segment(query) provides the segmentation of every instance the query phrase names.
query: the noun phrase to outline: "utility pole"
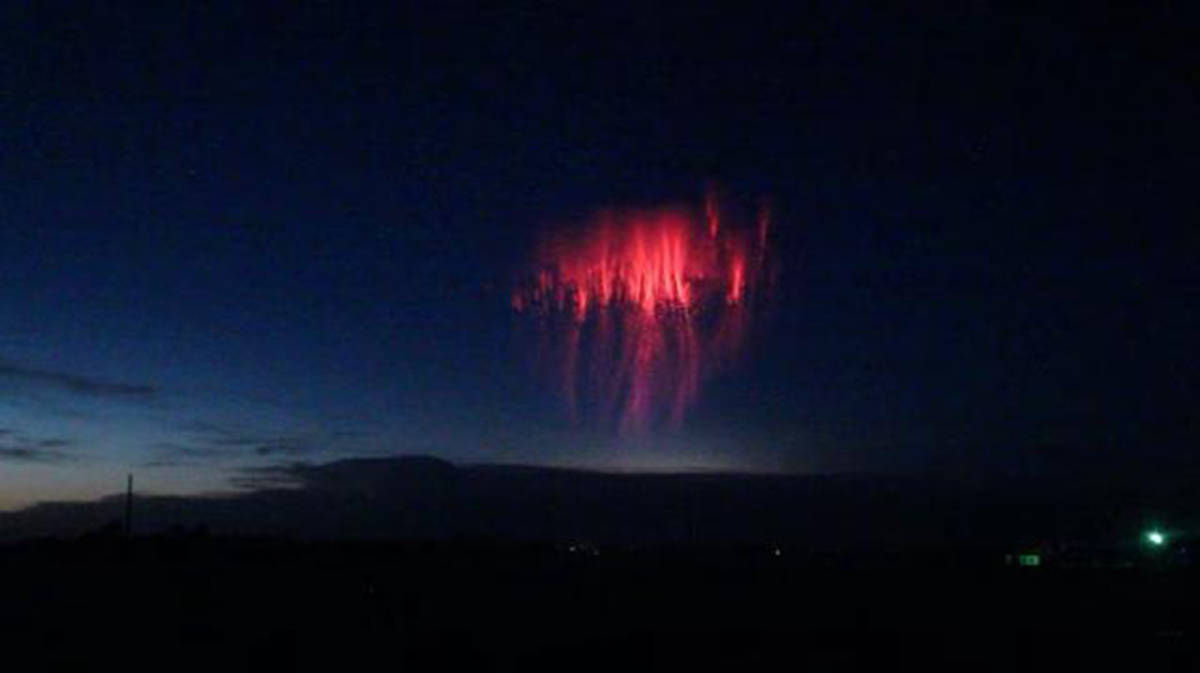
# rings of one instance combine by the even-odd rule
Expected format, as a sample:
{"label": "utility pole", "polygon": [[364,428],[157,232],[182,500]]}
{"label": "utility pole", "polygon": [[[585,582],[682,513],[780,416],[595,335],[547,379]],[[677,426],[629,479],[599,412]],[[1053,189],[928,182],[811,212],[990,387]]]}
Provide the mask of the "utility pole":
{"label": "utility pole", "polygon": [[133,479],[133,475],[130,473],[127,478],[127,489],[125,501],[124,532],[126,538],[130,538],[132,535]]}

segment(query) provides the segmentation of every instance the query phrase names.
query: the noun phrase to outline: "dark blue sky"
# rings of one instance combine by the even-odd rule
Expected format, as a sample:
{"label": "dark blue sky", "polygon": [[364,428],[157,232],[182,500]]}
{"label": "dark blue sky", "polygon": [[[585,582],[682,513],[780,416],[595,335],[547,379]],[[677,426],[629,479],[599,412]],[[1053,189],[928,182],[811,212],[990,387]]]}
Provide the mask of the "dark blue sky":
{"label": "dark blue sky", "polygon": [[[805,14],[777,9],[676,12],[612,2],[593,10],[422,8],[363,12],[334,4],[255,3],[255,9],[55,9],[42,3],[10,3],[0,19],[0,507],[111,492],[130,469],[153,491],[218,490],[246,466],[365,455],[428,453],[453,460],[570,464],[637,469],[1027,469],[1032,456],[1074,468],[1188,460],[1196,437],[1197,242],[1195,60],[1182,32],[1183,17],[1166,14],[1009,14],[982,4],[956,14],[866,11],[834,3]],[[741,368],[713,382],[681,431],[621,441],[568,426],[547,391],[523,366],[507,292],[540,230],[603,206],[696,202],[710,179],[743,198],[771,197],[779,226],[773,245],[781,280]]]}

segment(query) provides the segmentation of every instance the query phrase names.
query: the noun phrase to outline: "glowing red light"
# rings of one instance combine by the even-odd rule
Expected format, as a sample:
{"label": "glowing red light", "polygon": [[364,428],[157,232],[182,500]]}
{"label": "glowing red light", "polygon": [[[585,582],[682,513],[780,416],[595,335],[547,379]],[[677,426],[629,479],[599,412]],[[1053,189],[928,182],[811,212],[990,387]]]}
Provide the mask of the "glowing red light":
{"label": "glowing red light", "polygon": [[512,293],[513,310],[537,316],[544,331],[543,347],[554,358],[556,376],[573,419],[592,418],[604,426],[614,421],[622,432],[644,430],[662,419],[677,425],[696,398],[703,380],[732,360],[743,344],[752,299],[762,277],[768,233],[768,215],[762,211],[752,232],[722,225],[717,199],[710,192],[699,215],[682,208],[600,213],[579,231],[560,232],[543,240],[536,253],[537,270]]}

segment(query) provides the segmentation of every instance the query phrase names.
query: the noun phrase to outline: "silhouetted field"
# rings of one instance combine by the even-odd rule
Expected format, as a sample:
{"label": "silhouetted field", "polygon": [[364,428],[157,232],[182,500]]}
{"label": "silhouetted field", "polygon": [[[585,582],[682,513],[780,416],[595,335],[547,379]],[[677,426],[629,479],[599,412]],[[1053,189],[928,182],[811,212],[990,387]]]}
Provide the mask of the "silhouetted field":
{"label": "silhouetted field", "polygon": [[471,670],[684,670],[693,669],[762,670],[768,664],[794,670],[872,669],[877,670],[1075,670],[1119,666],[1131,670],[1191,670],[1197,664],[1195,636],[1199,625],[1195,571],[1181,568],[1069,569],[1005,567],[991,555],[949,555],[936,550],[893,557],[803,553],[793,550],[681,547],[647,550],[479,543],[313,543],[178,536],[134,540],[103,539],[25,544],[0,550],[1,637],[8,657],[33,657],[39,667],[93,669],[103,663],[197,671],[275,668],[310,670],[446,670],[464,664]]}

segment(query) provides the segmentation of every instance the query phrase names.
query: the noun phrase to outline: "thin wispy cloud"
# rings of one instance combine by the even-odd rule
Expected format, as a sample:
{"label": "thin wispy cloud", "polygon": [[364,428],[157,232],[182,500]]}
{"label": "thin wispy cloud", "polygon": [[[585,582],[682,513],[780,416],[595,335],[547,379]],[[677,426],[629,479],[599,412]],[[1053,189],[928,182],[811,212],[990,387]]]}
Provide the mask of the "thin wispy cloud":
{"label": "thin wispy cloud", "polygon": [[35,439],[24,436],[11,430],[6,429],[4,433],[0,435],[0,461],[35,463],[52,463],[65,462],[76,459],[73,455],[63,450],[72,445],[72,441],[62,438],[51,438]]}
{"label": "thin wispy cloud", "polygon": [[306,454],[312,452],[312,448],[308,445],[304,443],[291,440],[281,440],[261,443],[254,447],[254,452],[259,456],[293,456]]}
{"label": "thin wispy cloud", "polygon": [[33,462],[49,463],[50,462],[62,462],[68,459],[67,455],[61,452],[55,451],[32,448],[16,447],[0,447],[0,461]]}
{"label": "thin wispy cloud", "polygon": [[142,398],[152,396],[159,391],[155,386],[109,381],[76,374],[26,366],[0,359],[0,380],[19,385],[27,385],[55,389],[60,391],[82,395],[100,397]]}
{"label": "thin wispy cloud", "polygon": [[168,461],[178,459],[209,461],[225,460],[237,457],[239,452],[225,448],[203,445],[186,444],[174,442],[156,442],[149,447],[164,460]]}
{"label": "thin wispy cloud", "polygon": [[187,442],[159,442],[150,447],[160,455],[156,460],[162,461],[181,460],[214,462],[234,460],[239,458],[297,456],[315,453],[324,444],[315,438],[302,436],[257,434],[244,432],[212,423],[205,422],[190,425],[191,437]]}

